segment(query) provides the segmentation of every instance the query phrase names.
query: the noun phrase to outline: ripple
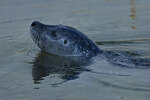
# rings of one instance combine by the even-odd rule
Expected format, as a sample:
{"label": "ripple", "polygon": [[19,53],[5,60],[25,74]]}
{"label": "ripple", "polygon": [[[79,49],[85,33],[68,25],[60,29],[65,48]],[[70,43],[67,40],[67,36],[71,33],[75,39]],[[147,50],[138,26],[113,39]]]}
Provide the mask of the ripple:
{"label": "ripple", "polygon": [[143,88],[141,87],[137,87],[123,86],[118,84],[112,83],[114,82],[109,82],[105,80],[98,80],[99,83],[105,86],[116,88],[130,90],[134,91],[138,91],[141,92],[139,91],[146,92],[150,92],[150,86],[149,88],[147,87]]}
{"label": "ripple", "polygon": [[113,41],[97,41],[95,42],[99,45],[114,45],[127,44],[139,43],[142,42],[142,43],[145,42],[150,43],[150,38],[146,38],[142,39],[138,39],[132,40],[127,40]]}
{"label": "ripple", "polygon": [[8,20],[0,21],[0,24],[8,24],[16,22],[29,21],[37,19],[39,20],[43,17],[37,17],[33,18],[28,18],[16,19]]}

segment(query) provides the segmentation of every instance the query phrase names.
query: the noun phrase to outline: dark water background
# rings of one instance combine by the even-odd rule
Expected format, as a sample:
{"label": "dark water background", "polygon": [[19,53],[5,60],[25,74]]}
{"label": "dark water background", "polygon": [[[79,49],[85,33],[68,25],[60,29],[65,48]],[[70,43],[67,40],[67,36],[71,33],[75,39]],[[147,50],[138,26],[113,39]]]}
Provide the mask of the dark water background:
{"label": "dark water background", "polygon": [[150,58],[150,0],[1,0],[0,3],[0,100],[71,100],[149,100],[150,96],[150,82],[149,77],[150,73],[150,69],[134,69],[122,68],[111,65],[100,59],[98,59],[96,63],[87,67],[98,72],[115,73],[123,74],[128,76],[121,76],[113,74],[109,74],[93,73],[63,58],[54,56],[53,55],[49,56],[39,51],[33,43],[30,37],[29,31],[29,27],[32,21],[37,20],[47,24],[63,24],[75,27],[86,34],[90,38],[98,44],[100,48],[110,50],[117,50],[130,53],[130,54],[138,56],[142,58]]}

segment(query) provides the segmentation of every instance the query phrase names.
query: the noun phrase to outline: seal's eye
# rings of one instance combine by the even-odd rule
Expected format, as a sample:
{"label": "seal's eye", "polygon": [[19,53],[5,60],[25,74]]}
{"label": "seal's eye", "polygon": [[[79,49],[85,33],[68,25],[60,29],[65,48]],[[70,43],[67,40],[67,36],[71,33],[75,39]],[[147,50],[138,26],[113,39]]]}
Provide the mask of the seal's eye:
{"label": "seal's eye", "polygon": [[68,41],[66,40],[64,40],[64,44],[67,44]]}
{"label": "seal's eye", "polygon": [[51,33],[53,37],[54,37],[58,36],[56,35],[56,31],[52,31]]}

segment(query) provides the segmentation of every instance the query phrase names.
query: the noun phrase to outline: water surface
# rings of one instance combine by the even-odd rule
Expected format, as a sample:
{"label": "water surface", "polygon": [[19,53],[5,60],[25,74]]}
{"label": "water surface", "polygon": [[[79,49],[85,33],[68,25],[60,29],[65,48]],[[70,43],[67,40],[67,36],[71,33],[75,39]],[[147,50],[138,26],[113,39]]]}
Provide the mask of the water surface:
{"label": "water surface", "polygon": [[149,29],[150,17],[150,0],[78,0],[12,0],[1,0],[0,3],[0,56],[0,99],[3,100],[74,100],[143,100],[149,100],[150,96],[150,82],[149,77],[150,73],[150,69],[137,69],[123,68],[116,66],[110,64],[101,59],[97,58],[95,63],[85,68],[68,61],[68,60],[56,56],[44,54],[34,45],[30,37],[29,31],[29,27],[32,21],[37,20],[47,24],[63,24],[73,26],[86,34],[90,38],[97,43],[100,48],[107,50],[116,50],[129,53],[133,56],[137,56],[143,58],[150,58],[150,27]]}

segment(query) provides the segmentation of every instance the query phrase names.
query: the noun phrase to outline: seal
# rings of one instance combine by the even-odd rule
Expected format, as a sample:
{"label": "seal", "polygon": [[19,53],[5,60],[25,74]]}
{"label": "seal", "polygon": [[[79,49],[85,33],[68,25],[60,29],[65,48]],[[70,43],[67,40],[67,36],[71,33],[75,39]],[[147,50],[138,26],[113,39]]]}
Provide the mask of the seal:
{"label": "seal", "polygon": [[[102,50],[96,46],[96,44],[80,31],[72,27],[64,25],[46,25],[37,21],[33,21],[30,27],[30,30],[31,36],[33,40],[38,46],[41,50],[46,52],[52,54],[59,56],[70,57],[72,60],[73,58],[71,57],[75,57],[79,60],[78,61],[84,62],[88,62],[90,61],[84,59],[88,59],[89,59],[98,55],[100,55],[109,62],[113,64],[125,67],[132,68],[150,68],[150,59],[144,59],[127,56],[122,53],[110,51],[106,51]],[[79,58],[83,58],[83,59],[79,59]]]}
{"label": "seal", "polygon": [[83,33],[76,29],[72,27],[63,25],[46,25],[41,23],[37,21],[35,21],[31,24],[30,29],[31,36],[33,40],[38,46],[42,50],[51,54],[54,54],[60,56],[74,56],[88,58],[88,59],[97,55],[103,51],[99,49],[93,41],[92,41],[86,36]]}

